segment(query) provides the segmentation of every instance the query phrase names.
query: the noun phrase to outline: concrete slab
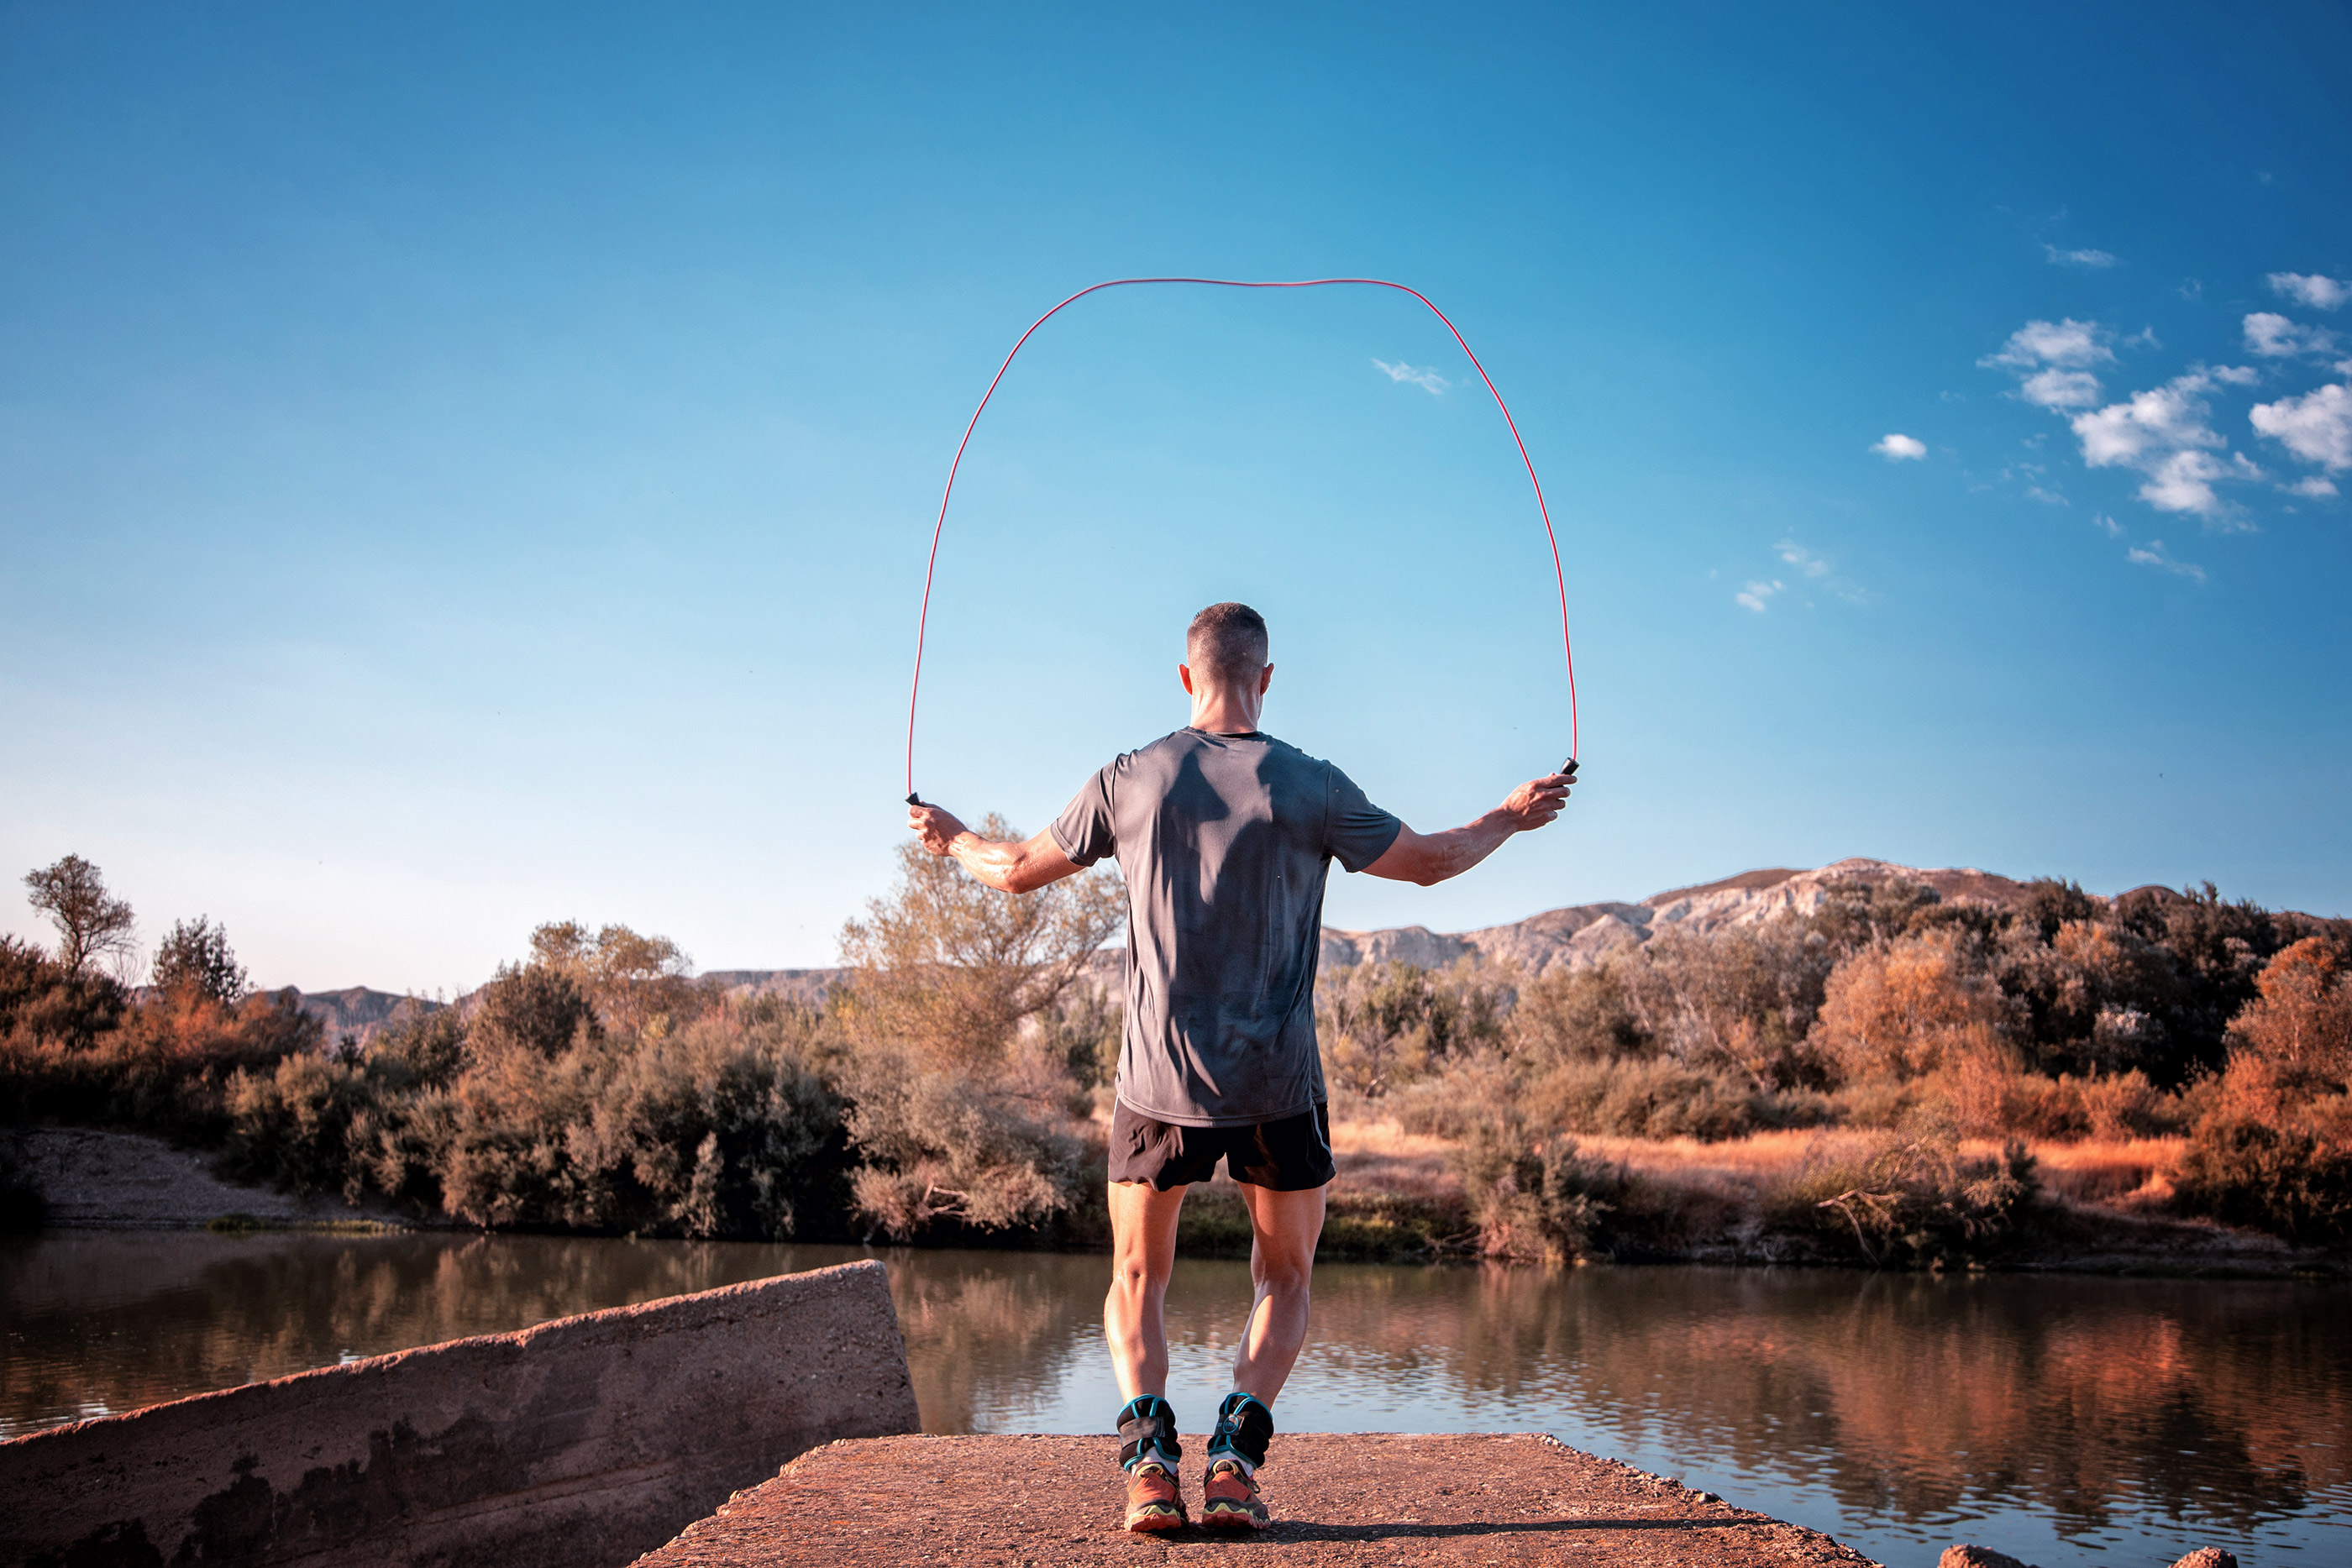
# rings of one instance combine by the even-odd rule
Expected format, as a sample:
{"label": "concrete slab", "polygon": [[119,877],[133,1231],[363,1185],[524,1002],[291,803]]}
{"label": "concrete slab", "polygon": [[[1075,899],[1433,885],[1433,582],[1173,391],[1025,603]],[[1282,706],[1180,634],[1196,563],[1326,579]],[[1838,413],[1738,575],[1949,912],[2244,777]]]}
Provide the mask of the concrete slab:
{"label": "concrete slab", "polygon": [[300,1563],[307,1567],[605,1568],[626,1563],[803,1450],[839,1437],[915,1431],[919,1416],[883,1265],[866,1261],[559,1320],[517,1333],[455,1341],[58,1427],[0,1443],[0,1564]]}
{"label": "concrete slab", "polygon": [[[1777,1568],[1796,1564],[1873,1568],[1870,1561],[1816,1531],[1783,1522],[1535,1434],[1509,1435],[1278,1435],[1261,1480],[1276,1525],[1245,1540],[1219,1539],[1195,1530],[1167,1537],[1132,1536],[1120,1530],[1121,1482],[1109,1437],[894,1437],[837,1442],[811,1451],[636,1563],[635,1568],[750,1568],[753,1565],[821,1563],[838,1568],[938,1563],[972,1568],[1072,1564],[1613,1564],[1624,1567]],[[1182,1466],[1186,1504],[1197,1514],[1202,1469],[1195,1440]]]}

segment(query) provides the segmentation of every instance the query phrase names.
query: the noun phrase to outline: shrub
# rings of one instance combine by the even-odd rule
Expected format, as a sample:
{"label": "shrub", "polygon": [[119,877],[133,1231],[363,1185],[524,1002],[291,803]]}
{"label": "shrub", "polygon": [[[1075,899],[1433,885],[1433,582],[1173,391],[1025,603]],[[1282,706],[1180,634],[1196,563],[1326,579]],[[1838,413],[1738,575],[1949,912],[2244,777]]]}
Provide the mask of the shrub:
{"label": "shrub", "polygon": [[456,1008],[442,1008],[394,1025],[378,1033],[368,1047],[365,1059],[373,1074],[396,1087],[441,1088],[452,1082],[467,1061],[467,1029]]}
{"label": "shrub", "polygon": [[316,1051],[321,1026],[300,1009],[293,992],[249,997],[234,1010],[199,991],[183,990],[125,1011],[119,1026],[79,1044],[71,1035],[41,1037],[22,1016],[0,1045],[0,1076],[12,1113],[18,1119],[44,1118],[127,1125],[209,1142],[226,1132],[226,1089],[235,1071],[269,1070],[287,1056]]}
{"label": "shrub", "polygon": [[1622,1060],[1566,1063],[1533,1082],[1527,1091],[1530,1113],[1542,1124],[1574,1134],[1660,1139],[1685,1137],[1714,1142],[1746,1135],[1759,1124],[1753,1087],[1666,1060]]}
{"label": "shrub", "polygon": [[2352,1073],[2352,976],[2344,975],[2336,948],[2318,936],[2305,937],[2282,950],[2264,967],[2257,979],[2258,996],[2233,1019],[2231,1030],[2252,1051],[2292,1078],[2340,1086]]}
{"label": "shrub", "polygon": [[227,943],[225,929],[200,916],[195,922],[177,922],[161,943],[151,970],[151,983],[160,992],[194,991],[226,1005],[236,1005],[250,989],[248,977]]}
{"label": "shrub", "polygon": [[588,995],[572,977],[554,967],[534,963],[522,966],[501,966],[493,979],[479,991],[466,1031],[472,1055],[479,1059],[518,1051],[551,1061],[584,1034],[593,1040],[603,1032]]}
{"label": "shrub", "polygon": [[1317,991],[1318,1027],[1328,1082],[1334,1092],[1373,1101],[1443,1065],[1448,1059],[1496,1044],[1502,1038],[1502,1019],[1513,995],[1509,979],[1464,960],[1447,970],[1432,970],[1406,963],[1365,963],[1337,969],[1318,977]]}
{"label": "shrub", "polygon": [[1454,1153],[1454,1162],[1467,1195],[1481,1253],[1491,1258],[1552,1262],[1571,1261],[1593,1255],[1606,1217],[1622,1204],[1633,1182],[1625,1166],[1585,1156],[1572,1138],[1556,1137],[1530,1140],[1507,1122],[1488,1122],[1475,1130]]}
{"label": "shrub", "polygon": [[2207,1117],[2196,1126],[2173,1182],[2176,1203],[2182,1210],[2308,1243],[2340,1243],[2352,1234],[2352,1151],[2299,1128],[2224,1114]]}
{"label": "shrub", "polygon": [[307,1053],[287,1057],[268,1072],[236,1071],[226,1087],[228,1134],[223,1164],[229,1173],[246,1179],[267,1181],[299,1195],[345,1190],[351,1162],[350,1131],[354,1115],[371,1102],[371,1087],[362,1069]]}
{"label": "shrub", "polygon": [[1880,1137],[1860,1152],[1839,1153],[1821,1145],[1766,1195],[1767,1216],[1783,1228],[1809,1234],[1832,1253],[1877,1267],[1927,1266],[1982,1260],[2008,1239],[2038,1186],[2032,1157],[2021,1144],[2011,1143],[1998,1158],[1965,1156],[1951,1128],[1927,1124]]}
{"label": "shrub", "polygon": [[1036,1056],[985,1076],[928,1061],[915,1053],[872,1046],[856,1053],[841,1082],[850,1099],[849,1134],[862,1163],[851,1178],[855,1208],[875,1228],[904,1240],[943,1220],[978,1231],[1040,1223],[1072,1204],[1085,1173],[1085,1145],[1067,1129],[1064,1114],[1070,1087],[1062,1064]]}
{"label": "shrub", "polygon": [[[912,1048],[936,1065],[961,1063],[984,1071],[1011,1050],[1025,1019],[1051,1009],[1081,982],[1095,954],[1125,921],[1125,889],[1111,868],[1104,865],[1017,898],[996,893],[969,875],[950,858],[931,856],[912,841],[899,851],[899,883],[890,898],[869,901],[867,918],[845,924],[841,937],[842,956],[856,973],[841,1014],[858,1042]],[[1000,840],[1017,836],[1001,818],[992,815],[979,826],[983,836]]]}
{"label": "shrub", "polygon": [[797,1030],[783,1023],[752,1024],[722,1011],[674,1032],[649,1028],[642,1037],[616,1037],[583,1028],[567,1049],[543,1058],[528,1040],[469,1048],[469,1064],[446,1091],[426,1090],[369,1118],[362,1160],[380,1190],[414,1192],[426,1176],[446,1211],[482,1226],[554,1226],[697,1236],[784,1237],[796,1234],[831,1186],[841,1161],[839,1106],[803,1061]]}
{"label": "shrub", "polygon": [[1506,1032],[1512,1055],[1543,1065],[1652,1054],[1657,1043],[1643,1019],[1627,977],[1639,959],[1616,956],[1598,966],[1574,970],[1557,966],[1521,989]]}
{"label": "shrub", "polygon": [[1878,1076],[1921,1078],[1969,1057],[1997,1053],[2006,1010],[2000,990],[1973,961],[1958,937],[1948,932],[1907,937],[1885,947],[1867,948],[1843,961],[1830,977],[1812,1041],[1833,1060],[1848,1081]]}
{"label": "shrub", "polygon": [[47,1045],[83,1051],[118,1026],[129,1001],[128,993],[114,979],[100,974],[72,969],[49,958],[37,946],[0,934],[0,1038],[26,1046]]}

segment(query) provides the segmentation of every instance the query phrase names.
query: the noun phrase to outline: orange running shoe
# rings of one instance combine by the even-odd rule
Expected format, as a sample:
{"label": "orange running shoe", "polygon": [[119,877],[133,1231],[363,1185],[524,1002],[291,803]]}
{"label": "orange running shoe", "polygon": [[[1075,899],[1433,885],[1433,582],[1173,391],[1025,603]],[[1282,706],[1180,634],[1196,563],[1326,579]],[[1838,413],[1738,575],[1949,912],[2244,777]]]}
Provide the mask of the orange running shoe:
{"label": "orange running shoe", "polygon": [[1263,1530],[1271,1523],[1269,1511],[1261,1500],[1254,1477],[1238,1462],[1222,1458],[1211,1464],[1205,1482],[1202,1529],[1221,1531]]}
{"label": "orange running shoe", "polygon": [[1129,1472],[1127,1486],[1127,1507],[1124,1530],[1149,1534],[1183,1530],[1188,1521],[1176,1477],[1158,1463],[1142,1462]]}

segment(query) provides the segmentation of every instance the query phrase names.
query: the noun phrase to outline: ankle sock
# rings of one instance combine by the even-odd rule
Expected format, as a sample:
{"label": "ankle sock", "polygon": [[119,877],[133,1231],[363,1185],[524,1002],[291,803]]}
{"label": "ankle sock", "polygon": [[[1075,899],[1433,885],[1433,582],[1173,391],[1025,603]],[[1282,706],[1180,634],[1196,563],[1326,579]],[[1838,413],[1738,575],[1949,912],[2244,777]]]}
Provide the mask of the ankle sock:
{"label": "ankle sock", "polygon": [[1219,1407],[1217,1424],[1207,1448],[1208,1462],[1213,1466],[1221,1459],[1233,1459],[1242,1466],[1245,1474],[1254,1475],[1255,1469],[1265,1462],[1267,1447],[1275,1427],[1270,1409],[1253,1395],[1237,1390],[1228,1396]]}
{"label": "ankle sock", "polygon": [[1119,1412],[1116,1428],[1121,1439],[1120,1466],[1130,1472],[1140,1463],[1157,1463],[1174,1475],[1181,1456],[1175,1416],[1170,1404],[1160,1396],[1145,1395],[1129,1401]]}

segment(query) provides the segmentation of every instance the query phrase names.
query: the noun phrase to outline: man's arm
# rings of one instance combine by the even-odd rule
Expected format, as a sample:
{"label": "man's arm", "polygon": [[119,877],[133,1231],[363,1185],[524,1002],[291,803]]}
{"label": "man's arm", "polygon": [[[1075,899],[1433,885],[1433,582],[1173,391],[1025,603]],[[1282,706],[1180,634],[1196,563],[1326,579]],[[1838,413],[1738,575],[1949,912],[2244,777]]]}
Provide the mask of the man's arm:
{"label": "man's arm", "polygon": [[1557,773],[1518,786],[1500,806],[1463,827],[1424,836],[1403,825],[1389,849],[1363,870],[1369,874],[1430,886],[1473,868],[1514,833],[1542,828],[1557,817],[1568,798],[1570,779]]}
{"label": "man's arm", "polygon": [[999,891],[1016,894],[1029,893],[1084,870],[1069,859],[1045,831],[1020,842],[988,841],[971,831],[951,813],[938,806],[918,805],[909,807],[908,822],[929,853],[957,858],[980,882]]}

